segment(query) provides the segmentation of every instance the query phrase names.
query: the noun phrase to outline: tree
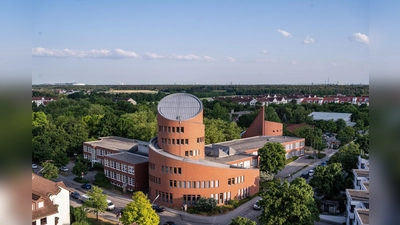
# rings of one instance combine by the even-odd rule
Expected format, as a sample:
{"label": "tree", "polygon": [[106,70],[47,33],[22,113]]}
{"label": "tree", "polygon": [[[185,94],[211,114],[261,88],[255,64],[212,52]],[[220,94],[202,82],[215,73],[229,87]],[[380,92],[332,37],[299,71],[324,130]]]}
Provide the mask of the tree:
{"label": "tree", "polygon": [[82,157],[81,157],[76,161],[75,165],[72,170],[72,173],[78,177],[79,177],[83,174],[81,173],[86,173],[88,170],[88,166],[86,162],[85,163]]}
{"label": "tree", "polygon": [[285,157],[286,152],[284,147],[281,143],[267,142],[263,147],[258,150],[258,154],[260,158],[260,171],[272,173],[276,173],[282,169],[283,169],[286,163],[286,155]]}
{"label": "tree", "polygon": [[232,219],[232,223],[231,221],[230,225],[254,225],[258,224],[256,222],[249,219],[249,218],[239,216],[237,217]]}
{"label": "tree", "polygon": [[314,224],[314,221],[319,221],[319,211],[316,203],[313,197],[314,192],[311,186],[307,184],[305,179],[297,178],[290,183],[286,181],[280,183],[279,181],[272,184],[268,191],[260,193],[262,200],[258,201],[262,210],[262,214],[258,218],[261,224],[270,225],[283,225],[289,224],[310,225]]}
{"label": "tree", "polygon": [[211,212],[216,210],[217,206],[217,201],[213,198],[207,198],[201,197],[197,202],[195,207],[199,210],[203,212]]}
{"label": "tree", "polygon": [[40,172],[42,173],[44,178],[51,180],[54,180],[58,178],[58,168],[53,164],[47,161],[42,163],[43,170]]}
{"label": "tree", "polygon": [[205,142],[206,144],[222,142],[240,138],[240,133],[241,129],[239,128],[235,122],[230,122],[219,119],[212,119],[204,118],[205,130]]}
{"label": "tree", "polygon": [[341,148],[341,149],[329,159],[329,164],[335,163],[339,163],[341,164],[344,171],[348,174],[350,174],[352,170],[353,169],[357,168],[358,157],[360,154],[359,146],[355,143],[351,143],[347,145],[342,147]]}
{"label": "tree", "polygon": [[355,143],[359,145],[359,149],[363,152],[367,154],[369,154],[369,134],[364,134],[366,135],[359,135],[355,141]]}
{"label": "tree", "polygon": [[345,128],[338,131],[336,138],[341,141],[341,145],[344,145],[348,143],[353,140],[355,136],[355,132],[353,128],[348,126],[345,127]]}
{"label": "tree", "polygon": [[160,219],[156,212],[152,208],[151,204],[149,200],[144,194],[144,193],[140,191],[136,191],[132,197],[133,201],[127,204],[121,217],[119,220],[125,225],[129,225],[133,223],[135,223],[143,225],[155,225],[159,224],[160,220]]}
{"label": "tree", "polygon": [[325,167],[319,166],[316,167],[313,177],[309,184],[314,187],[317,194],[326,196],[331,197],[338,195],[343,188],[344,190],[344,179],[343,175],[342,166],[340,163],[334,163],[326,166]]}
{"label": "tree", "polygon": [[339,119],[335,121],[337,122],[336,123],[337,131],[339,131],[343,129],[347,126],[345,121],[343,119]]}
{"label": "tree", "polygon": [[275,110],[272,106],[268,106],[267,108],[266,106],[265,115],[266,113],[265,117],[267,121],[269,121],[281,123],[281,121],[278,115]]}
{"label": "tree", "polygon": [[138,139],[139,140],[148,141],[152,138],[157,134],[157,119],[155,113],[145,108],[139,108],[138,112],[127,114],[122,115],[119,121],[119,133],[128,138]]}
{"label": "tree", "polygon": [[86,223],[87,224],[88,224],[87,219],[87,213],[84,208],[85,207],[81,206],[75,208],[71,206],[70,209],[70,213],[72,214],[72,218],[71,221],[75,222],[72,224],[82,224],[82,225]]}
{"label": "tree", "polygon": [[96,214],[96,220],[98,220],[98,213],[101,212],[105,212],[106,209],[108,205],[106,200],[107,196],[108,195],[103,194],[103,190],[100,188],[96,186],[92,186],[92,188],[87,194],[89,198],[83,204],[85,208],[88,208],[88,211]]}

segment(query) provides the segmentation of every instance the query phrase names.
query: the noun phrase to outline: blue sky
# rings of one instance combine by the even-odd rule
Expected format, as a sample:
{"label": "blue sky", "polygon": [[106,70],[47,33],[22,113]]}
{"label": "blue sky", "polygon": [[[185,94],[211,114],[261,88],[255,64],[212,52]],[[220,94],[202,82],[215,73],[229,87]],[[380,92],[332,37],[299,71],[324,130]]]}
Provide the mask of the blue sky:
{"label": "blue sky", "polygon": [[326,82],[344,84],[369,83],[369,13],[369,2],[364,0],[346,1],[229,1],[93,1],[82,0],[78,1],[34,1],[32,17],[32,84],[70,82],[81,82],[89,84],[191,84],[195,83],[204,84],[299,84],[322,83]]}

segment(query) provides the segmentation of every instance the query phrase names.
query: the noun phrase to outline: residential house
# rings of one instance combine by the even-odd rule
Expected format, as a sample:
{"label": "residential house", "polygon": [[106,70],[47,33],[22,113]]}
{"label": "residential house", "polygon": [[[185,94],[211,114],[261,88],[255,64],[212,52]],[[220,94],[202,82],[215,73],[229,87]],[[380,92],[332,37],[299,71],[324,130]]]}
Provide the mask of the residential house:
{"label": "residential house", "polygon": [[63,182],[56,182],[48,180],[38,175],[32,173],[32,225],[70,225],[70,192]]}
{"label": "residential house", "polygon": [[136,101],[131,98],[127,98],[115,97],[117,98],[113,98],[112,101],[115,102],[122,101],[126,101],[132,104],[132,105],[136,105],[137,103]]}
{"label": "residential house", "polygon": [[56,97],[32,97],[32,103],[35,102],[37,106],[42,105],[47,105],[49,102],[54,101],[59,99]]}

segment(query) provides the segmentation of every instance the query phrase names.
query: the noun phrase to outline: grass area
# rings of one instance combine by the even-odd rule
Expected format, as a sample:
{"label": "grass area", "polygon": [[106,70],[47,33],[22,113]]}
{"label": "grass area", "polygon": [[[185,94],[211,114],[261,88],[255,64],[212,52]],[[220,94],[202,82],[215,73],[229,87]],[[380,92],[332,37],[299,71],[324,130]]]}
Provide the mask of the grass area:
{"label": "grass area", "polygon": [[288,164],[298,159],[300,157],[297,156],[295,156],[286,160],[286,164]]}
{"label": "grass area", "polygon": [[96,215],[94,214],[88,213],[87,216],[90,224],[93,225],[114,225],[119,223],[100,217],[99,215],[99,219],[96,221]]}

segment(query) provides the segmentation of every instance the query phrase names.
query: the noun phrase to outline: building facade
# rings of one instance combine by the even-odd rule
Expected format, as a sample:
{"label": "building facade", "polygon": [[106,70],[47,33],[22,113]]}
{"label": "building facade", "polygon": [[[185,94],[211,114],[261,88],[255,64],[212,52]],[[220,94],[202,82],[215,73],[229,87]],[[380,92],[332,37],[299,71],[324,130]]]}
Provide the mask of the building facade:
{"label": "building facade", "polygon": [[70,192],[63,182],[54,182],[32,173],[32,225],[70,225]]}

